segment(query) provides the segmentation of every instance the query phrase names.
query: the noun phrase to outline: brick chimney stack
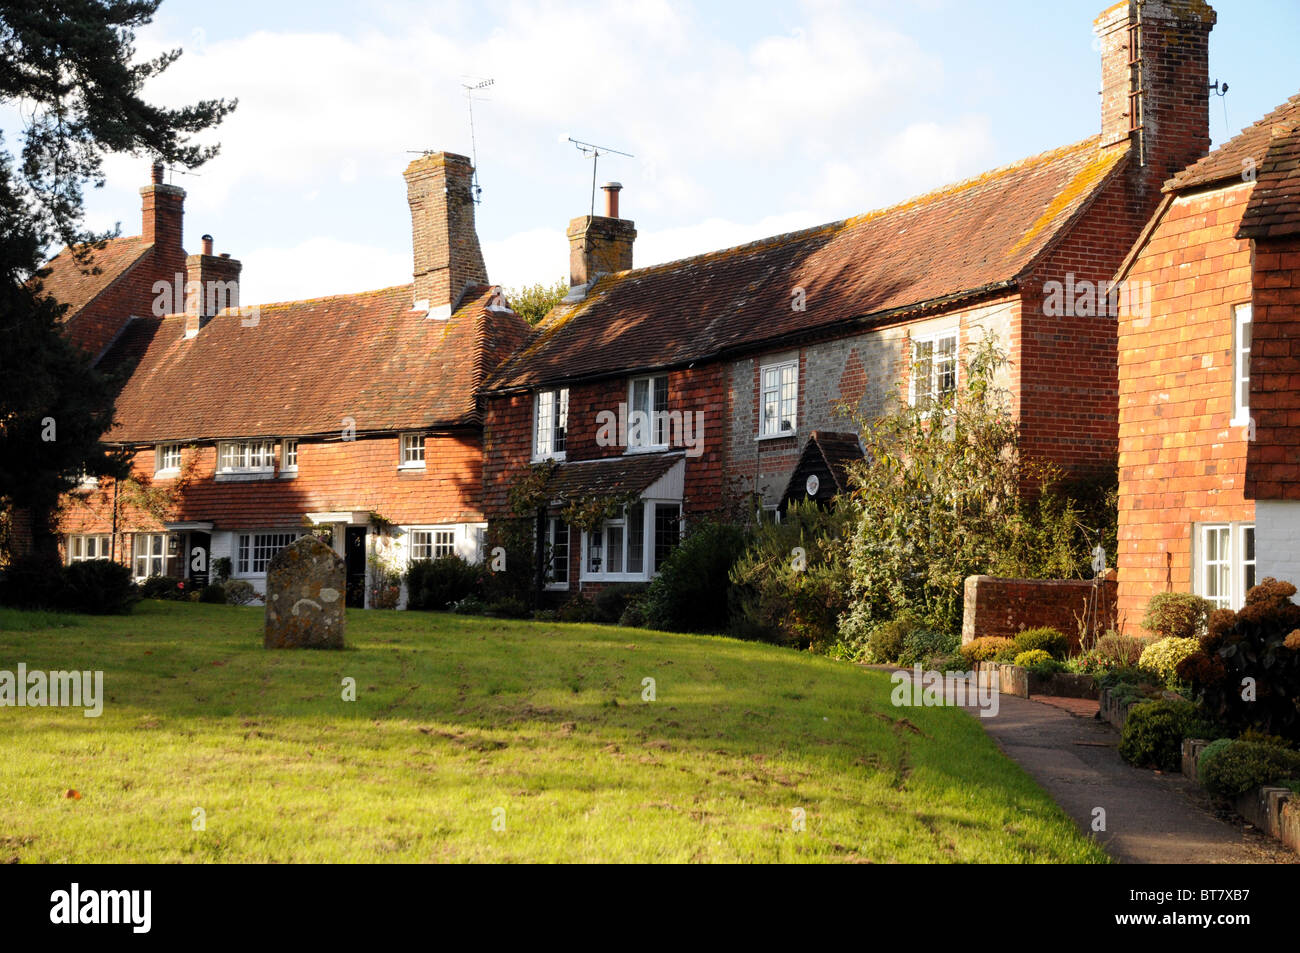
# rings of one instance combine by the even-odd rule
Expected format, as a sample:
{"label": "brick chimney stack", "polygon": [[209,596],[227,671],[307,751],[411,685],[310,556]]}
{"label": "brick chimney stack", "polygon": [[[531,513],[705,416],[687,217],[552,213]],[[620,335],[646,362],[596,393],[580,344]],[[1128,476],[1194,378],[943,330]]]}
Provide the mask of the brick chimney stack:
{"label": "brick chimney stack", "polygon": [[194,338],[206,323],[222,309],[239,307],[239,280],[243,265],[228,254],[213,255],[213,237],[206,234],[202,236],[202,253],[186,257],[185,322],[184,338]]}
{"label": "brick chimney stack", "polygon": [[1102,147],[1132,142],[1133,170],[1140,170],[1141,191],[1156,194],[1165,180],[1207,153],[1209,146],[1209,101],[1208,38],[1218,16],[1205,0],[1123,0],[1104,11],[1093,24],[1100,42],[1102,73],[1101,96]]}
{"label": "brick chimney stack", "polygon": [[473,168],[468,157],[439,151],[414,160],[405,171],[412,222],[414,262],[414,308],[428,311],[430,317],[448,317],[468,284],[487,284],[487,274],[476,230],[472,182]]}
{"label": "brick chimney stack", "polygon": [[186,193],[181,187],[163,184],[163,166],[161,162],[154,162],[151,171],[151,184],[141,188],[142,204],[142,238],[145,243],[154,244],[162,251],[183,256],[182,238],[183,216],[183,204]]}
{"label": "brick chimney stack", "polygon": [[622,185],[612,181],[602,187],[605,193],[605,216],[581,216],[570,221],[567,233],[570,244],[570,288],[586,287],[598,274],[627,270],[633,268],[633,246],[637,233],[632,221],[619,218],[619,195]]}

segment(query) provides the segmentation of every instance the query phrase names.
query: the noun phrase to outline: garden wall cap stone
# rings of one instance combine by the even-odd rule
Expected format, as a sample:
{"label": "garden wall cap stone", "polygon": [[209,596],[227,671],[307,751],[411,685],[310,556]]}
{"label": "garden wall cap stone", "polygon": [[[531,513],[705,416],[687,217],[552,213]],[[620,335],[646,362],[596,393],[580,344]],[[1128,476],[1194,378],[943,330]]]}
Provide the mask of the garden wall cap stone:
{"label": "garden wall cap stone", "polygon": [[314,535],[305,535],[272,556],[267,572],[264,648],[343,648],[345,623],[344,607],[345,577],[344,561],[334,550]]}

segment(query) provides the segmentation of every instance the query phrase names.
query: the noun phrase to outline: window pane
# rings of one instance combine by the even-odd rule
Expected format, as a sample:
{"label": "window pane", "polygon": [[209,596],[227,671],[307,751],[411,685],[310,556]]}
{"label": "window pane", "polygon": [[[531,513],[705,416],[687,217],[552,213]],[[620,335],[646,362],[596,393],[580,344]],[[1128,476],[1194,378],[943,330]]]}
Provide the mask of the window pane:
{"label": "window pane", "polygon": [[555,453],[565,452],[567,439],[568,389],[562,389],[557,392],[557,399],[556,420],[553,432],[552,449]]}
{"label": "window pane", "polygon": [[644,572],[644,544],[645,504],[637,503],[629,507],[627,511],[627,573],[640,574]]}
{"label": "window pane", "polygon": [[653,571],[658,572],[667,556],[678,543],[680,535],[680,507],[676,504],[655,504],[654,543],[654,560]]}
{"label": "window pane", "polygon": [[587,550],[588,558],[588,572],[597,574],[602,571],[602,551],[603,529],[598,526],[586,534],[588,542]]}
{"label": "window pane", "polygon": [[568,583],[568,568],[569,552],[568,541],[569,531],[567,525],[561,520],[553,518],[550,522],[550,536],[551,554],[550,567],[551,580],[556,583]]}
{"label": "window pane", "polygon": [[606,572],[613,573],[619,573],[623,572],[624,553],[623,548],[624,542],[622,525],[609,525],[607,529],[607,565]]}

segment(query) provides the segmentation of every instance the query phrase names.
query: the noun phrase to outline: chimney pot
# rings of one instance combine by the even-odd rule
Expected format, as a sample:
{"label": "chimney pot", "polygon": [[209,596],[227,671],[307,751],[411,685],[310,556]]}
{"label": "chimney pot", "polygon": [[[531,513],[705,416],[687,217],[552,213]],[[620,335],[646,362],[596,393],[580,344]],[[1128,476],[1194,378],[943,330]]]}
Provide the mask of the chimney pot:
{"label": "chimney pot", "polygon": [[151,169],[151,182],[154,184],[163,184],[164,166],[160,160],[155,160],[152,164]]}
{"label": "chimney pot", "polygon": [[605,193],[605,213],[606,217],[617,219],[619,217],[619,194],[622,188],[621,183],[610,181],[601,186]]}
{"label": "chimney pot", "polygon": [[213,253],[213,237],[209,234],[205,234],[201,236],[202,248],[202,254],[210,257]]}

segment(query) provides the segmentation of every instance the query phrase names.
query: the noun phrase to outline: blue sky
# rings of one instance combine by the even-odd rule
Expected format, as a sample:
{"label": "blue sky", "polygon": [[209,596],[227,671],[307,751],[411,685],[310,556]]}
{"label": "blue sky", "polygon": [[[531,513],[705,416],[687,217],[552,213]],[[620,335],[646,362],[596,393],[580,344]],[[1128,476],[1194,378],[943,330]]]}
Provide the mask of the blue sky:
{"label": "blue sky", "polygon": [[[565,225],[589,208],[591,168],[564,135],[611,145],[637,157],[601,159],[600,178],[623,182],[623,213],[637,224],[636,264],[649,264],[860,213],[1094,133],[1098,125],[1099,66],[1090,26],[1106,0],[926,0],[844,3],[405,3],[274,3],[165,0],[155,23],[139,37],[142,55],[180,44],[187,52],[149,91],[157,99],[175,104],[205,96],[238,95],[241,107],[218,132],[224,152],[195,175],[174,177],[187,191],[186,247],[195,251],[204,232],[243,263],[245,303],[325,295],[410,281],[409,220],[401,171],[416,149],[470,150],[464,82],[491,77],[496,83],[474,108],[483,202],[477,219],[491,280],[510,286],[567,274]],[[1300,18],[1297,0],[1213,0],[1219,20],[1211,36],[1211,78],[1229,82],[1228,97],[1211,103],[1211,132],[1216,145],[1300,89],[1300,63],[1294,53]],[[138,188],[147,178],[147,161],[123,156],[109,164],[109,185],[89,197],[89,224],[138,232]]]}

